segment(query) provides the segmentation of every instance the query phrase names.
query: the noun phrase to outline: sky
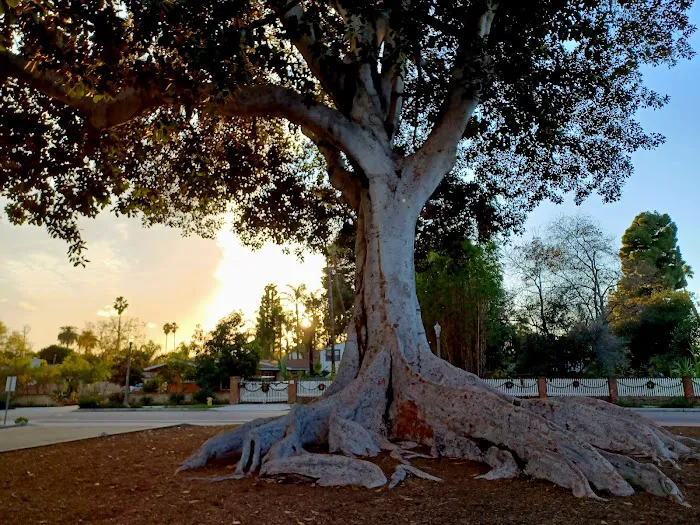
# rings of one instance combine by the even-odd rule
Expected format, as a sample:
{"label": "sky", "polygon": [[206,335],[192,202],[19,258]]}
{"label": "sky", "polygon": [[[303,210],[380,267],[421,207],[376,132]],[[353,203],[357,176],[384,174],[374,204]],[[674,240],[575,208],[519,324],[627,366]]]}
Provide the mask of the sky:
{"label": "sky", "polygon": [[[321,286],[323,259],[318,255],[307,255],[302,262],[292,255],[285,255],[280,247],[268,245],[255,252],[243,247],[228,230],[222,230],[215,240],[181,237],[178,231],[162,227],[144,229],[138,220],[104,215],[81,223],[90,261],[86,268],[72,266],[66,255],[66,245],[35,226],[10,226],[4,218],[0,222],[0,319],[12,329],[31,326],[29,337],[36,350],[56,342],[59,326],[72,325],[82,328],[86,322],[95,322],[110,314],[110,306],[118,295],[125,296],[130,305],[125,314],[147,322],[146,337],[164,345],[163,323],[178,322],[178,340],[188,339],[197,323],[210,330],[219,318],[239,308],[252,321],[265,284],[274,283],[281,287],[303,283],[313,291]],[[635,174],[626,182],[620,202],[605,204],[594,195],[581,206],[575,206],[570,198],[562,205],[543,203],[528,218],[526,231],[530,232],[562,214],[585,213],[598,220],[606,231],[619,240],[637,213],[649,210],[669,213],[678,226],[679,245],[686,261],[697,270],[698,277],[690,281],[689,289],[700,296],[700,102],[700,56],[690,62],[682,62],[673,69],[658,68],[645,71],[646,85],[670,96],[671,102],[663,110],[642,112],[639,118],[645,129],[666,135],[666,143],[655,150],[636,153],[633,157]],[[691,21],[700,26],[700,3],[691,10]],[[700,36],[697,32],[692,41],[692,47],[700,52]]]}

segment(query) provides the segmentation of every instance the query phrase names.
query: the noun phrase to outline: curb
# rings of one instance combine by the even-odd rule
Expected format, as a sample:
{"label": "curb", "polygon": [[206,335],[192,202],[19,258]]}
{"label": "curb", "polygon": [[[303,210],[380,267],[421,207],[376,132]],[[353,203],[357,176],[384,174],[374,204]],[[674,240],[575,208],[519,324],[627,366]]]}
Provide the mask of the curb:
{"label": "curb", "polygon": [[630,409],[632,410],[644,412],[700,412],[700,408],[670,408],[648,407],[634,407]]}
{"label": "curb", "polygon": [[13,424],[4,425],[0,425],[0,430],[5,429],[21,427],[34,426],[30,423],[18,424],[11,423]]}
{"label": "curb", "polygon": [[112,412],[155,412],[159,411],[178,412],[185,412],[206,411],[211,410],[216,407],[208,408],[159,408],[115,408],[93,409],[78,409],[79,412],[95,412],[99,413]]}
{"label": "curb", "polygon": [[124,435],[149,431],[165,429],[176,427],[187,427],[192,425],[185,423],[175,423],[173,424],[150,428],[114,433],[116,434],[103,433],[97,436],[77,438],[71,438],[66,440],[55,442],[11,449],[10,450],[0,451],[0,455],[20,451],[61,445],[67,443],[74,443],[79,441],[98,440],[113,437],[118,437]]}

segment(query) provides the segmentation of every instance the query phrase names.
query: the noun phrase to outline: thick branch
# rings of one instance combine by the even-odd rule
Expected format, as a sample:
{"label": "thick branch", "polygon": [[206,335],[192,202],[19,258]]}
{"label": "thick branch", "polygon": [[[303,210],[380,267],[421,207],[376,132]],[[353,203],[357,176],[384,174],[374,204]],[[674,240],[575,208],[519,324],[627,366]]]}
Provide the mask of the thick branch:
{"label": "thick branch", "polygon": [[355,176],[355,174],[348,169],[339,151],[323,141],[317,141],[316,145],[326,160],[330,183],[336,190],[340,191],[345,202],[355,211],[359,210],[360,200],[360,183]]}
{"label": "thick branch", "polygon": [[[347,79],[346,67],[341,60],[331,55],[326,47],[320,43],[317,37],[317,30],[307,16],[299,2],[286,4],[276,9],[277,13],[290,37],[291,41],[304,59],[312,74],[318,79],[325,91],[331,95],[337,106],[341,109],[344,102],[344,89]],[[284,2],[275,2],[280,5]]]}
{"label": "thick branch", "polygon": [[[452,168],[456,161],[457,148],[469,120],[479,101],[479,83],[469,73],[474,71],[476,65],[485,62],[486,56],[471,56],[473,42],[467,42],[461,46],[452,71],[450,85],[440,117],[423,145],[412,157],[410,163],[414,168],[409,190],[414,196],[422,198],[421,204],[432,194],[439,182]],[[475,29],[476,38],[484,40],[489,36],[498,3],[488,0],[486,9],[478,18]]]}
{"label": "thick branch", "polygon": [[385,173],[393,167],[391,160],[384,152],[381,145],[366,131],[358,124],[348,119],[338,111],[322,104],[306,98],[289,89],[277,86],[252,86],[238,90],[224,103],[213,107],[217,114],[241,117],[255,117],[284,118],[300,126],[336,149],[345,153],[357,161],[367,173]]}
{"label": "thick branch", "polygon": [[76,110],[84,116],[93,128],[102,129],[113,127],[127,122],[156,104],[166,102],[163,95],[153,89],[148,91],[130,88],[115,97],[106,98],[97,103],[90,97],[73,95],[67,80],[54,73],[41,71],[41,65],[25,59],[7,51],[1,51],[0,56],[0,68],[5,76],[16,78],[22,83],[55,100],[59,101]]}

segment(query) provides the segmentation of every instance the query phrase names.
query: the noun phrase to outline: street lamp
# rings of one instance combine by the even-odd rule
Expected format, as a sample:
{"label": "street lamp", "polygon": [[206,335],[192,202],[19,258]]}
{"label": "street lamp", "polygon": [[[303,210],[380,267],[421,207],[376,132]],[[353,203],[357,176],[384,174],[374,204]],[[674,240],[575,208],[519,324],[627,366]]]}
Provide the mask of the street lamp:
{"label": "street lamp", "polygon": [[434,327],[435,335],[436,333],[437,349],[437,355],[440,359],[441,358],[440,339],[441,327],[438,321]]}
{"label": "street lamp", "polygon": [[125,389],[123,405],[124,407],[129,408],[130,406],[128,402],[129,394],[129,384],[131,363],[133,343],[134,339],[132,335],[129,339],[129,347],[127,361],[127,368],[125,382]]}

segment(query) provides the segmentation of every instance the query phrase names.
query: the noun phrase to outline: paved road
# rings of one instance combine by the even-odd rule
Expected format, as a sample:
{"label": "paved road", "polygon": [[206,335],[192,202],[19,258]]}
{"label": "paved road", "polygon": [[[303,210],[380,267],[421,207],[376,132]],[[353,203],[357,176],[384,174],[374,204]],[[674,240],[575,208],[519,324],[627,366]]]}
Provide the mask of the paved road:
{"label": "paved road", "polygon": [[180,424],[209,425],[220,425],[242,423],[250,421],[257,418],[281,415],[289,411],[289,404],[264,404],[244,405],[228,405],[207,410],[183,409],[111,410],[104,409],[94,410],[80,410],[73,406],[69,407],[19,408],[10,411],[7,422],[21,416],[26,417],[33,423],[43,426],[61,426],[122,425],[144,424],[156,426]]}
{"label": "paved road", "polygon": [[[37,408],[25,408],[12,410],[7,418],[9,422],[22,415],[30,420],[30,426],[0,429],[0,452],[22,448],[26,448],[81,439],[96,437],[104,433],[113,434],[163,427],[179,424],[210,425],[227,425],[247,422],[257,418],[282,415],[290,409],[288,404],[268,404],[266,405],[242,405],[226,406],[209,410],[174,410],[114,411],[101,410],[91,411],[79,410],[75,407]],[[700,426],[700,410],[684,411],[656,409],[636,409],[656,422],[666,426]]]}
{"label": "paved road", "polygon": [[700,426],[700,409],[687,409],[683,410],[671,409],[634,409],[654,421],[663,426]]}
{"label": "paved road", "polygon": [[119,411],[99,410],[91,411],[79,410],[75,407],[35,408],[18,408],[9,412],[8,423],[21,416],[28,418],[30,422],[29,426],[0,429],[0,452],[97,437],[103,434],[116,434],[170,426],[180,424],[189,424],[209,426],[244,423],[257,418],[283,415],[290,409],[287,404],[270,404],[266,405],[244,405],[228,406],[207,410],[177,410]]}

